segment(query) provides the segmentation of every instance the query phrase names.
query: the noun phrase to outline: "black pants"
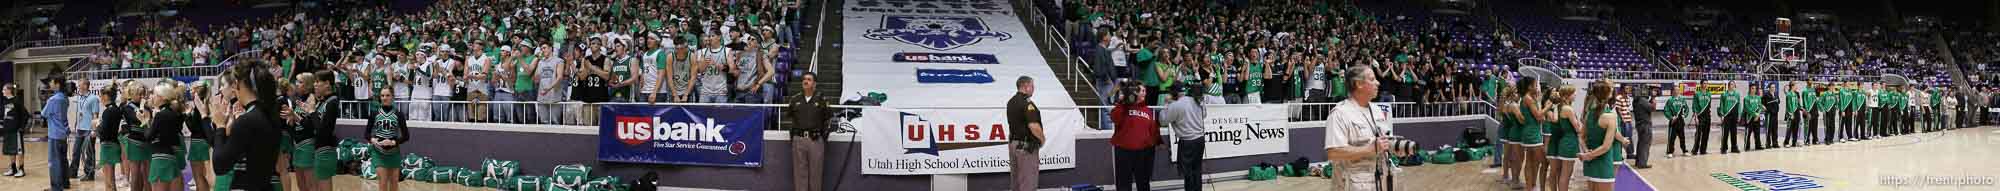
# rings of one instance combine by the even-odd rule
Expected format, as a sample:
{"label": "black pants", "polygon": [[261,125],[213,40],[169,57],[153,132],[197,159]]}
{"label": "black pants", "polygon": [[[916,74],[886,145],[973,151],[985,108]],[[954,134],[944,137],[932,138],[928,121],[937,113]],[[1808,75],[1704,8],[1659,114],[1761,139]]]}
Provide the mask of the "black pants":
{"label": "black pants", "polygon": [[1876,135],[1876,137],[1888,137],[1888,122],[1888,109],[1882,109],[1882,107],[1868,107],[1869,111],[1874,111],[1874,115],[1868,115],[1868,135]]}
{"label": "black pants", "polygon": [[1744,130],[1744,138],[1742,147],[1746,150],[1754,150],[1759,148],[1762,143],[1757,139],[1761,137],[1762,128],[1762,120],[1753,116],[1751,117],[1745,117],[1741,120],[1743,124],[1741,126]]}
{"label": "black pants", "polygon": [[1806,119],[1801,122],[1804,126],[1803,133],[1801,136],[1804,144],[1819,144],[1821,140],[1822,134],[1821,136],[1822,131],[1820,122],[1823,116],[1820,113],[1811,111],[1802,111],[1801,113]]}
{"label": "black pants", "polygon": [[1846,117],[1842,119],[1845,128],[1843,133],[1846,135],[1845,139],[1854,139],[1858,138],[1860,134],[1859,132],[1860,116],[1860,112],[1850,110],[1845,113]]}
{"label": "black pants", "polygon": [[1728,153],[1740,151],[1738,147],[1737,136],[1738,127],[1740,123],[1741,118],[1734,114],[1726,114],[1723,118],[1723,127],[1721,130],[1722,137],[1720,141],[1720,147],[1716,149],[1721,153]]}
{"label": "black pants", "polygon": [[1820,143],[1823,144],[1829,144],[1833,142],[1837,137],[1835,133],[1837,128],[1837,112],[1830,111],[1826,112],[1822,112],[1823,117],[1819,119],[1822,123],[1823,129],[1826,132],[1822,132]]}
{"label": "black pants", "polygon": [[1636,162],[1636,166],[1641,167],[1645,167],[1649,166],[1650,147],[1652,140],[1651,122],[1648,116],[1634,116],[1635,123],[1632,129],[1636,132],[1632,132],[1634,136],[1637,140],[1633,148],[1633,152],[1628,152],[1634,155]]}
{"label": "black pants", "polygon": [[1680,149],[1677,151],[1685,152],[1689,151],[1690,146],[1686,145],[1687,142],[1685,133],[1686,125],[1686,119],[1683,117],[1670,120],[1668,135],[1667,139],[1669,139],[1666,153],[1671,154],[1676,153],[1676,148]]}
{"label": "black pants", "polygon": [[1152,177],[1155,150],[1151,148],[1136,150],[1115,149],[1115,179],[1117,190],[1151,190],[1150,182]]}
{"label": "black pants", "polygon": [[1178,140],[1176,144],[1179,144],[1177,156],[1179,161],[1178,168],[1179,172],[1182,176],[1184,182],[1183,184],[1184,190],[1191,191],[1201,191],[1204,179],[1200,176],[1203,174],[1202,169],[1202,165],[1203,161],[1202,156],[1205,149],[1205,141],[1198,139],[1196,140]]}
{"label": "black pants", "polygon": [[1710,138],[1710,134],[1712,127],[1713,118],[1710,111],[1703,111],[1696,115],[1699,122],[1694,128],[1696,133],[1695,136],[1694,146],[1692,148],[1696,154],[1707,154],[1708,145]]}
{"label": "black pants", "polygon": [[1781,114],[1774,110],[1767,110],[1765,113],[1765,117],[1763,121],[1764,139],[1760,142],[1763,143],[1761,148],[1776,148],[1779,144],[1777,143],[1780,133],[1779,129],[1782,122]]}
{"label": "black pants", "polygon": [[1788,122],[1782,137],[1783,137],[1783,146],[1789,147],[1799,145],[1798,141],[1801,131],[1804,127],[1801,122],[1807,120],[1803,111],[1795,111],[1789,114],[1792,118]]}

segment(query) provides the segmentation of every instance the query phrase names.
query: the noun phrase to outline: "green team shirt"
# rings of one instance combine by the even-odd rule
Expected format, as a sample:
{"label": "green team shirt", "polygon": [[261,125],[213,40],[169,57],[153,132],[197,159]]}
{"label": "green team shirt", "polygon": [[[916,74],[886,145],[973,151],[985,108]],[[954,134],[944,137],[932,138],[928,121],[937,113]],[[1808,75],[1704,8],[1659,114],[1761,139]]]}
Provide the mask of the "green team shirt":
{"label": "green team shirt", "polygon": [[1836,100],[1834,95],[1835,93],[1830,90],[1827,92],[1823,92],[1819,94],[1814,98],[1818,100],[1816,107],[1819,112],[1827,112],[1832,111],[1832,109],[1835,105]]}
{"label": "green team shirt", "polygon": [[[631,62],[636,59],[644,59],[642,58],[632,58],[621,60],[620,62],[610,66],[610,72],[614,79],[606,80],[613,82],[621,82],[632,77],[632,73]],[[610,89],[611,93],[614,98],[626,98],[632,88],[636,88],[637,84],[631,86],[612,88]]]}
{"label": "green team shirt", "polygon": [[1693,104],[1690,112],[1695,113],[1700,113],[1705,111],[1709,111],[1711,102],[1711,93],[1707,91],[1699,90],[1695,90],[1696,94],[1693,99]]}
{"label": "green team shirt", "polygon": [[1668,98],[1664,112],[1665,115],[1670,118],[1679,118],[1684,116],[1686,111],[1685,107],[1688,105],[1685,96],[1672,96]]}
{"label": "green team shirt", "polygon": [[[1157,82],[1159,90],[1168,91],[1172,91],[1167,89],[1175,85],[1179,80],[1175,79],[1162,79],[1165,77],[1155,73],[1154,78]],[[1158,64],[1158,69],[1167,73],[1174,74],[1179,74],[1178,67],[1172,63],[1163,62]],[[1152,69],[1147,71],[1153,71]]]}
{"label": "green team shirt", "polygon": [[1793,101],[1797,107],[1794,111],[1802,111],[1807,112],[1812,111],[1815,103],[1816,103],[1815,96],[1814,92],[1807,90],[1803,90],[1795,93],[1796,94]]}
{"label": "green team shirt", "polygon": [[1247,95],[1261,93],[1264,87],[1263,80],[1264,63],[1259,62],[1251,62],[1246,68],[1250,74],[1247,78],[1244,89]]}
{"label": "green team shirt", "polygon": [[1329,96],[1338,97],[1343,97],[1348,95],[1348,90],[1345,77],[1343,72],[1328,72],[1326,81],[1331,86],[1329,92]]}
{"label": "green team shirt", "polygon": [[1849,89],[1847,92],[1848,109],[1857,111],[1865,106],[1865,100],[1861,99],[1865,96],[1862,91],[1857,89]]}
{"label": "green team shirt", "polygon": [[1162,81],[1156,69],[1158,63],[1152,63],[1153,55],[1149,49],[1142,49],[1136,54],[1139,59],[1137,63],[1140,81],[1146,86],[1162,87],[1163,88],[1167,86],[1162,86]]}
{"label": "green team shirt", "polygon": [[525,58],[519,61],[519,63],[515,64],[516,72],[514,72],[515,76],[515,83],[513,88],[516,94],[523,94],[532,95],[537,94],[534,90],[534,78],[528,74],[535,69],[535,65],[538,58],[535,56],[525,56]]}
{"label": "green team shirt", "polygon": [[1763,96],[1746,96],[1744,103],[1746,111],[1740,113],[1745,117],[1754,117],[1762,113],[1765,108],[1760,104]]}
{"label": "green team shirt", "polygon": [[1489,75],[1487,80],[1482,84],[1481,89],[1489,98],[1498,98],[1498,88],[1502,83],[1499,76]]}
{"label": "green team shirt", "polygon": [[1941,96],[1940,97],[1941,93],[1939,90],[1932,89],[1934,90],[1931,90],[1929,96],[1931,100],[1930,103],[1931,103],[1931,107],[1941,107],[1942,105],[1942,98],[1945,96]]}
{"label": "green team shirt", "polygon": [[1740,105],[1742,97],[1737,93],[1733,91],[1726,91],[1722,96],[1721,105],[1719,105],[1721,113],[1724,115],[1736,115],[1740,113]]}

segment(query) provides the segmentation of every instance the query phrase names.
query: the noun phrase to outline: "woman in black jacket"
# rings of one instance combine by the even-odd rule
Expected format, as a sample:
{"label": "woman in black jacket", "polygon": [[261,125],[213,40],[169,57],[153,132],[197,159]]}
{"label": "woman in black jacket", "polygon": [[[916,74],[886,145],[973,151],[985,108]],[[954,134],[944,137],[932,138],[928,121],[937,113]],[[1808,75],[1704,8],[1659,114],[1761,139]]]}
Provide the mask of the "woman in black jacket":
{"label": "woman in black jacket", "polygon": [[196,191],[212,191],[210,163],[213,149],[210,142],[212,125],[211,114],[214,108],[210,107],[211,100],[208,96],[213,93],[206,82],[192,86],[188,91],[193,97],[189,98],[189,104],[183,105],[181,111],[185,113],[183,121],[188,132],[188,139],[184,158],[187,163],[190,174],[194,179]]}
{"label": "woman in black jacket", "polygon": [[6,105],[5,107],[5,118],[4,122],[0,122],[5,127],[0,127],[0,143],[0,152],[9,158],[11,162],[6,176],[12,176],[17,178],[26,176],[26,169],[21,166],[23,159],[23,149],[25,142],[22,142],[23,134],[26,134],[27,128],[25,128],[30,117],[25,108],[24,100],[23,96],[19,95],[19,90],[18,86],[11,84],[7,84],[4,88]]}
{"label": "woman in black jacket", "polygon": [[247,63],[236,66],[226,73],[225,95],[234,99],[232,106],[241,108],[231,121],[218,131],[224,132],[217,138],[219,146],[215,151],[212,163],[220,168],[216,168],[218,190],[275,190],[277,156],[281,123],[277,117],[276,83],[260,63]]}
{"label": "woman in black jacket", "polygon": [[145,112],[150,112],[150,118],[146,125],[146,132],[132,138],[144,142],[153,151],[149,164],[148,185],[154,190],[166,191],[175,188],[183,182],[179,174],[181,167],[184,149],[181,135],[185,127],[184,118],[179,106],[182,96],[182,90],[176,82],[164,82],[159,86],[155,86],[153,90],[154,96],[149,101],[153,106],[147,107]]}
{"label": "woman in black jacket", "polygon": [[[122,98],[118,98],[121,86],[114,85],[106,87],[100,91],[100,103],[106,104],[98,119],[95,135],[98,141],[97,163],[100,167],[100,174],[117,176],[117,167],[123,159],[121,142],[118,136],[123,125],[127,118],[133,118],[132,114],[121,105]],[[116,180],[106,178],[103,182],[106,190],[116,190]],[[126,168],[131,168],[129,164]]]}
{"label": "woman in black jacket", "polygon": [[321,76],[316,82],[312,82],[316,100],[311,98],[307,101],[316,105],[309,118],[310,124],[315,125],[312,139],[316,148],[313,157],[317,160],[313,170],[314,183],[318,190],[327,191],[333,190],[331,185],[333,176],[337,173],[336,147],[338,143],[338,139],[334,133],[337,116],[337,112],[342,111],[338,102],[339,98],[333,88],[334,79],[332,72],[323,70],[315,73],[315,76]]}

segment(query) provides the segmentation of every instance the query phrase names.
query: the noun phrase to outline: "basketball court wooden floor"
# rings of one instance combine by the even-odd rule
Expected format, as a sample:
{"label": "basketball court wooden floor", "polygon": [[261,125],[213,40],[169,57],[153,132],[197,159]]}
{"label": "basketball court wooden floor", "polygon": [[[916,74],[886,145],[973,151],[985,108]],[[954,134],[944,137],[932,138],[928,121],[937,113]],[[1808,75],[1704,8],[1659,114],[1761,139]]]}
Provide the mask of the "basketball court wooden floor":
{"label": "basketball court wooden floor", "polygon": [[[1664,140],[1655,140],[1652,169],[1620,169],[1619,190],[1870,190],[2000,190],[1994,178],[2000,176],[2000,127],[1986,127],[1907,135],[1838,144],[1765,150],[1734,154],[1716,154],[1688,157],[1664,158]],[[1498,172],[1487,168],[1488,161],[1470,161],[1454,164],[1404,167],[1397,174],[1399,190],[1464,190],[1468,191],[1507,190],[1497,180]],[[1235,180],[1212,183],[1204,186],[1208,190],[1327,190],[1331,184],[1328,179],[1309,177],[1284,177],[1276,180],[1264,181]],[[0,177],[0,191],[37,191],[47,189],[46,149],[41,142],[29,142],[25,164],[31,174],[24,178]],[[404,190],[492,190],[488,188],[472,188],[455,185],[406,181],[401,184]],[[374,190],[374,183],[349,175],[336,176],[336,190]],[[100,181],[72,181],[74,190],[102,190]],[[1570,183],[1572,190],[1585,190],[1581,178]]]}
{"label": "basketball court wooden floor", "polygon": [[[2000,127],[1984,127],[1897,136],[1872,140],[1822,145],[1686,157],[1664,158],[1664,134],[1656,132],[1651,169],[1620,169],[1618,190],[1713,191],[1748,190],[2000,190],[1995,180],[2000,176]],[[1397,190],[1464,190],[1469,191],[1508,190],[1496,181],[1500,174],[1485,168],[1491,161],[1471,161],[1447,165],[1430,164],[1414,167],[1404,167],[1397,175]],[[1207,190],[1329,190],[1329,179],[1310,177],[1284,177],[1277,180],[1265,181],[1240,180],[1220,182],[1207,186]],[[1581,179],[1573,178],[1571,189],[1580,191],[1587,190]],[[1711,150],[1720,144],[1710,143]]]}

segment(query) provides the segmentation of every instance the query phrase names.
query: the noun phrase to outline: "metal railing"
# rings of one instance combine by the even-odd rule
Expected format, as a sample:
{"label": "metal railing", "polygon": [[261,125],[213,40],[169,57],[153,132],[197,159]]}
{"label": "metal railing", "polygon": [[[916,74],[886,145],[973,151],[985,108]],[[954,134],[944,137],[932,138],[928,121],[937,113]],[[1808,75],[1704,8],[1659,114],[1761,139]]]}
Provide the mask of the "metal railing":
{"label": "metal railing", "polygon": [[[394,109],[404,114],[407,121],[519,124],[547,125],[598,126],[600,108],[597,106],[606,105],[649,105],[645,103],[588,103],[571,101],[563,102],[490,101],[473,102],[463,101],[410,100],[394,101]],[[376,106],[381,103],[374,101],[340,101],[339,119],[369,119],[376,114]],[[710,106],[767,108],[773,110],[773,122],[780,120],[783,104],[726,104],[704,103],[660,103],[651,105],[676,106]]]}
{"label": "metal railing", "polygon": [[112,39],[108,36],[94,36],[90,37],[68,38],[60,39],[38,40],[13,43],[6,49],[11,51],[20,48],[27,47],[51,46],[99,43],[107,42]]}
{"label": "metal railing", "polygon": [[1712,80],[1773,80],[1796,81],[1878,81],[1880,76],[1842,75],[1813,75],[1779,74],[1735,73],[1680,72],[1636,71],[1608,70],[1572,70],[1578,73],[1594,73],[1603,78],[1621,80],[1699,80],[1703,79]]}
{"label": "metal railing", "polygon": [[[394,102],[396,111],[405,114],[406,121],[517,124],[575,126],[598,126],[600,105],[649,105],[644,103],[595,103],[573,102],[482,101],[477,103],[465,101],[400,100]],[[1472,115],[1485,116],[1493,111],[1493,106],[1483,101],[1462,101],[1458,102],[1419,103],[1407,102],[1384,102],[1391,107],[1391,116],[1397,118],[1415,118]],[[1323,121],[1338,103],[1284,103],[1288,122],[1302,122]],[[368,119],[375,114],[378,102],[372,101],[340,101],[339,119]],[[686,103],[659,103],[650,105],[672,106],[697,106],[752,107],[770,109],[773,116],[770,124],[779,124],[787,114],[783,104]],[[1045,106],[1043,110],[1076,110],[1087,118],[1108,117],[1113,106]],[[903,109],[1005,109],[1000,106],[927,106],[923,107],[897,107]],[[1094,129],[1109,129],[1112,124],[1107,120],[1087,120],[1087,126]],[[864,108],[876,106],[837,105],[833,108]],[[1155,112],[1166,111],[1164,106],[1152,106]]]}
{"label": "metal railing", "polygon": [[[91,70],[84,70],[72,71],[68,73],[69,77],[81,79],[118,79],[141,78],[155,78],[185,76],[207,76],[218,75],[227,68],[221,67],[227,63],[233,62],[236,58],[261,54],[262,49],[255,49],[232,54],[218,63],[209,63],[205,65],[170,67]],[[72,67],[89,67],[90,59],[83,59],[72,65]]]}
{"label": "metal railing", "polygon": [[71,78],[84,79],[119,79],[142,78],[158,78],[182,76],[205,76],[219,74],[225,69],[221,65],[213,64],[208,65],[171,67],[128,69],[96,70],[88,71],[76,71],[67,73]]}

